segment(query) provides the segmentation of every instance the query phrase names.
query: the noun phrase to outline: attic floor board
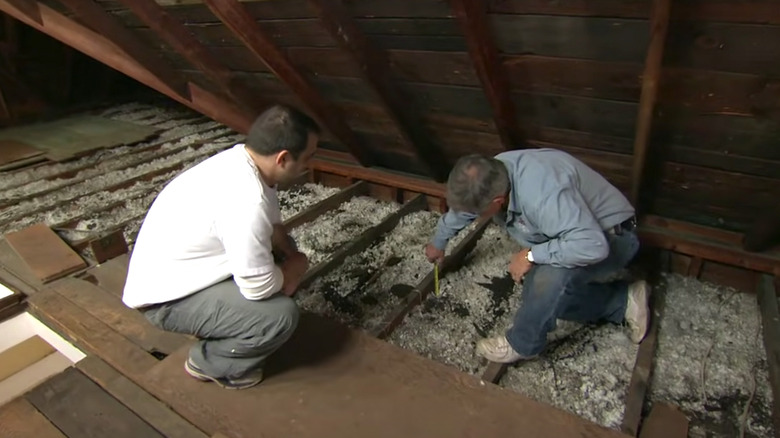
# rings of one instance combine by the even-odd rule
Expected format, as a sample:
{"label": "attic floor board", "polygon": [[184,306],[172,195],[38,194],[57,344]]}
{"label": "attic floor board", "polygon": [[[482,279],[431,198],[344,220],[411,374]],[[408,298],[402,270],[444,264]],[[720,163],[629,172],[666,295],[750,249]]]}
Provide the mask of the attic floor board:
{"label": "attic floor board", "polygon": [[194,424],[208,433],[222,432],[234,437],[376,437],[420,436],[431,437],[467,437],[512,436],[519,433],[537,437],[619,437],[624,435],[490,384],[446,366],[419,356],[326,319],[306,314],[292,339],[269,360],[264,383],[246,390],[230,391],[189,378],[183,371],[186,348],[163,360],[144,376],[141,385]]}

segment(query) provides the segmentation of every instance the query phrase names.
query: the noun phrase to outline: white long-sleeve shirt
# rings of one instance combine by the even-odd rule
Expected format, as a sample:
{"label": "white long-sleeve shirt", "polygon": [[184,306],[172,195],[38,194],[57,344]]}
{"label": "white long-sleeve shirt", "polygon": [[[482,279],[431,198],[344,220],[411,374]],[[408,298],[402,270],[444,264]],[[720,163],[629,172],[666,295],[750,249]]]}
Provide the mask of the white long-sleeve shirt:
{"label": "white long-sleeve shirt", "polygon": [[271,240],[273,225],[281,222],[276,189],[265,184],[243,145],[239,144],[192,167],[175,178],[162,190],[153,203],[142,225],[131,256],[122,302],[133,308],[180,299],[232,276],[246,298],[253,300],[265,299],[281,290],[283,279],[282,271],[274,263]]}

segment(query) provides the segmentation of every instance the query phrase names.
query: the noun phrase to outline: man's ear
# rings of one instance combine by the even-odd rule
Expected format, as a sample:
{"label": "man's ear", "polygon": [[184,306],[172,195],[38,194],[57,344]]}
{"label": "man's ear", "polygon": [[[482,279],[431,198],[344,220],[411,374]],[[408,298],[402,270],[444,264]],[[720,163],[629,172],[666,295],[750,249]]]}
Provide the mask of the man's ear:
{"label": "man's ear", "polygon": [[287,163],[291,157],[288,150],[283,150],[276,154],[275,161],[276,165],[284,167]]}

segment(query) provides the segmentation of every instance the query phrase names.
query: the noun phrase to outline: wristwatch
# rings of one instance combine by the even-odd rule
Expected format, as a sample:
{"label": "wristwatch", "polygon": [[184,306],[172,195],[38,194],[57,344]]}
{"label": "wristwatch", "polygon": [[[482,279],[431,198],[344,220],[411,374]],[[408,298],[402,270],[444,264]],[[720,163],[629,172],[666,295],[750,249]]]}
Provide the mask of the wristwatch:
{"label": "wristwatch", "polygon": [[531,251],[529,250],[526,254],[526,260],[531,263],[535,263],[534,262],[533,256]]}

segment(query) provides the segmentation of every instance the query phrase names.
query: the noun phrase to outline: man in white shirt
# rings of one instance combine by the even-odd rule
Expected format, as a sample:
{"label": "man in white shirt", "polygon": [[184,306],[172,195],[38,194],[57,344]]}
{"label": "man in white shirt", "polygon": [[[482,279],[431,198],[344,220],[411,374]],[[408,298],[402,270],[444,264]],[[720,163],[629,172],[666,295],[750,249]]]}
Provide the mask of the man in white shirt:
{"label": "man in white shirt", "polygon": [[[298,324],[298,308],[292,297],[309,265],[306,256],[299,252],[282,225],[276,188],[277,184],[289,181],[302,172],[315,152],[319,137],[319,128],[311,118],[292,108],[277,105],[263,112],[252,125],[245,142],[205,160],[174,178],[155,199],[142,225],[131,256],[123,300],[127,306],[138,309],[154,324],[165,330],[195,335],[199,340],[190,351],[184,370],[197,379],[214,382],[225,388],[242,389],[257,385],[262,379],[262,367],[267,358],[290,338]],[[274,254],[283,259],[277,265]]]}

